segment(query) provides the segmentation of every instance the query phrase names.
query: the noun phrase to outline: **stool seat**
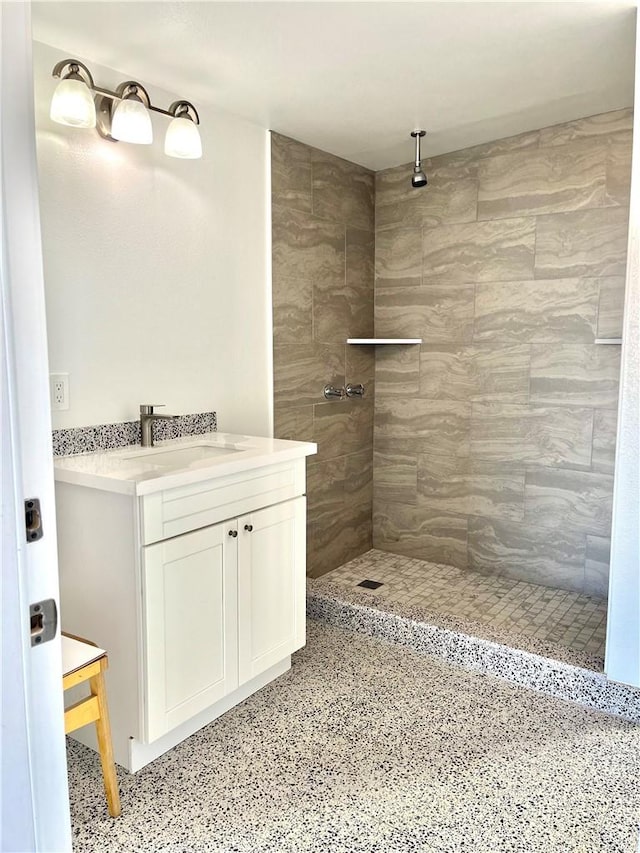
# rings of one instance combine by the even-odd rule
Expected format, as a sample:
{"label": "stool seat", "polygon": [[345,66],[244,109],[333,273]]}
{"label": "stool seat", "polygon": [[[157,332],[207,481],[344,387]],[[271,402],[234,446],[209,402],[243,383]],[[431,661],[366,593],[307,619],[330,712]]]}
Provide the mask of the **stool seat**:
{"label": "stool seat", "polygon": [[105,790],[109,814],[113,817],[119,816],[121,811],[119,793],[114,763],[104,675],[104,671],[108,668],[108,658],[105,650],[86,640],[62,632],[63,691],[86,681],[89,681],[90,695],[65,709],[65,733],[67,734],[90,723],[95,722]]}

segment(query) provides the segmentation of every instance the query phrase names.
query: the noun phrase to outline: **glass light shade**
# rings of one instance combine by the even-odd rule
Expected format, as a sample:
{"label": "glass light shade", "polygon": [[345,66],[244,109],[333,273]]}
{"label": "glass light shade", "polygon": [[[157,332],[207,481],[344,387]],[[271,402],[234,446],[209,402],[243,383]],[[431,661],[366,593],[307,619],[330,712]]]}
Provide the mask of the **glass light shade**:
{"label": "glass light shade", "polygon": [[153,133],[151,119],[146,107],[141,101],[131,98],[126,98],[118,103],[112,116],[111,135],[118,140],[136,144],[151,144],[153,140]]}
{"label": "glass light shade", "polygon": [[202,145],[198,127],[190,118],[176,117],[170,123],[166,133],[164,151],[169,156],[185,159],[197,159],[202,157]]}
{"label": "glass light shade", "polygon": [[55,90],[50,107],[50,116],[53,121],[68,126],[83,128],[92,128],[96,126],[96,111],[92,93],[86,84],[80,80],[67,78],[60,81]]}

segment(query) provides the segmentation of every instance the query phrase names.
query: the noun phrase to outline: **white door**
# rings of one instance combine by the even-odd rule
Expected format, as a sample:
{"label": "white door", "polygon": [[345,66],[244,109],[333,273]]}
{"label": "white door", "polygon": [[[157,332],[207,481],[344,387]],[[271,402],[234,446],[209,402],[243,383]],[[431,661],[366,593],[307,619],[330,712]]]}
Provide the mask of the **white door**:
{"label": "white door", "polygon": [[215,525],[143,548],[143,604],[145,624],[145,672],[147,703],[146,740],[151,742],[222,698],[237,687],[237,532],[235,522]]}
{"label": "white door", "polygon": [[301,497],[242,517],[238,521],[238,611],[239,633],[239,680],[241,684],[260,674],[305,644],[306,499]]}
{"label": "white door", "polygon": [[[0,130],[1,250],[0,259],[2,383],[2,597],[1,626],[2,638],[1,783],[0,848],[4,851],[71,851],[61,679],[61,657],[59,631],[52,641],[31,647],[29,605],[50,598],[58,605],[58,586],[54,490],[48,386],[48,366],[37,185],[29,3],[0,3]],[[44,537],[27,544],[24,521],[24,499],[36,497],[40,499]]]}

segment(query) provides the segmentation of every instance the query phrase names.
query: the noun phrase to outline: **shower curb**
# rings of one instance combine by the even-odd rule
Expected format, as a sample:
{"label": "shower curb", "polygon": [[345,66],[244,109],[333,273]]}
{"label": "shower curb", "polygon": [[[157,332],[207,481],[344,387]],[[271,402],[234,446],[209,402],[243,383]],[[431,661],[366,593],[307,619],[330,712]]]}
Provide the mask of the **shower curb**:
{"label": "shower curb", "polygon": [[315,589],[310,585],[307,592],[307,617],[410,648],[417,653],[429,655],[471,671],[497,677],[555,698],[564,700],[636,723],[640,723],[640,689],[608,680],[603,673],[451,629],[382,610],[366,604],[349,601],[347,589],[336,594],[335,587],[330,591]]}

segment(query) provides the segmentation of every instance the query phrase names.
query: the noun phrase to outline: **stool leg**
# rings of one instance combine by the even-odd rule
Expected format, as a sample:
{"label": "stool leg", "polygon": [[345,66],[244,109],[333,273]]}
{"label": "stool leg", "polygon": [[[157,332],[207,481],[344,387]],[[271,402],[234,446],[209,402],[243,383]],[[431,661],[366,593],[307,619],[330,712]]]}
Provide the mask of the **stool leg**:
{"label": "stool leg", "polygon": [[119,816],[121,811],[119,792],[113,756],[112,743],[105,685],[103,671],[89,679],[91,692],[98,700],[100,715],[99,719],[95,721],[99,750],[102,767],[105,791],[109,814],[113,817]]}

